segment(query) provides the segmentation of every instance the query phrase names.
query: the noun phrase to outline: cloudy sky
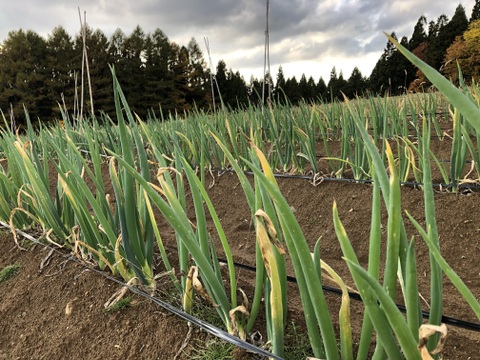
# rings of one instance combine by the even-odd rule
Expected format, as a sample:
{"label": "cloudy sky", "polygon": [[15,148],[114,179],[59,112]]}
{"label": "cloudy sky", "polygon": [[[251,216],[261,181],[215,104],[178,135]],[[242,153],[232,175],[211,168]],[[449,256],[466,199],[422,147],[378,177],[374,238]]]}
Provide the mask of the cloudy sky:
{"label": "cloudy sky", "polygon": [[[185,46],[191,37],[195,37],[206,55],[203,37],[209,38],[212,60],[215,66],[221,58],[235,71],[239,70],[248,82],[251,75],[262,77],[263,67],[266,0],[79,0],[75,1],[59,0],[19,0],[9,1],[3,0],[0,9],[0,40],[3,41],[11,30],[32,29],[46,38],[55,26],[61,25],[73,36],[79,29],[78,6],[87,13],[87,23],[94,28],[100,28],[108,37],[119,27],[128,35],[137,24],[147,33],[160,27],[171,40]],[[398,37],[406,36],[410,38],[415,24],[421,15],[425,15],[428,21],[435,20],[443,13],[451,18],[459,2],[465,7],[468,19],[476,0],[270,0],[270,51],[271,71],[274,76],[281,64],[286,77],[306,75],[318,80],[322,76],[327,82],[333,66],[348,79],[354,67],[358,66],[362,73],[368,77],[386,45],[386,39],[383,33],[395,31]]]}

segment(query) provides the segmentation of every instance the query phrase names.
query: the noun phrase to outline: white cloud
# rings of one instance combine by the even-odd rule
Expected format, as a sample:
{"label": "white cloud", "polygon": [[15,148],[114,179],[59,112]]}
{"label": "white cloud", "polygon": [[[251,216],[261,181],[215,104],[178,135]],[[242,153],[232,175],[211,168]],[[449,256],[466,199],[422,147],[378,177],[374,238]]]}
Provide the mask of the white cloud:
{"label": "white cloud", "polygon": [[[191,37],[195,37],[204,50],[203,37],[209,38],[214,63],[223,58],[228,67],[241,72],[248,81],[251,75],[260,76],[263,72],[263,51],[265,23],[265,2],[256,0],[144,0],[140,1],[122,0],[79,0],[75,3],[64,0],[17,0],[2,9],[0,16],[0,39],[5,39],[9,31],[21,28],[33,30],[46,37],[57,25],[64,26],[71,35],[75,35],[80,27],[77,6],[87,11],[87,21],[91,27],[101,29],[108,36],[119,27],[128,35],[137,24],[147,33],[159,28],[172,40],[185,45]],[[443,12],[451,19],[458,3],[448,1],[414,0],[299,0],[278,0],[270,2],[270,35],[272,72],[275,74],[281,64],[287,77],[295,75],[299,78],[303,72],[308,76],[312,75],[317,80],[321,75],[327,81],[333,65],[348,78],[355,65],[368,76],[386,44],[386,39],[382,32],[396,32],[398,37],[406,36],[410,37],[416,22],[421,15],[425,15],[428,21],[435,21]],[[464,0],[463,4],[469,18],[475,0]]]}

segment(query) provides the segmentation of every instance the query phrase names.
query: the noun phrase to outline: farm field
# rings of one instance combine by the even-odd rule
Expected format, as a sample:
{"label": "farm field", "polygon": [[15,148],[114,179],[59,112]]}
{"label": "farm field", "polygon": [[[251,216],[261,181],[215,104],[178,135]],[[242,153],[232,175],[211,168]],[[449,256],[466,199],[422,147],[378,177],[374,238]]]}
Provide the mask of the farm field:
{"label": "farm field", "polygon": [[[46,358],[51,359],[78,358],[115,358],[172,359],[187,334],[186,322],[168,314],[147,300],[136,297],[132,306],[115,313],[105,313],[103,305],[119,286],[56,254],[49,265],[40,272],[39,267],[48,252],[39,246],[32,247],[22,242],[29,250],[23,251],[16,248],[10,233],[5,230],[0,235],[0,268],[13,263],[21,264],[18,275],[0,286],[0,359]],[[311,247],[321,235],[320,249],[323,259],[341,275],[349,286],[354,287],[345,264],[333,226],[332,205],[336,199],[341,218],[361,263],[365,266],[368,258],[368,225],[371,214],[372,185],[367,185],[330,181],[314,186],[304,179],[278,179],[281,190],[294,212]],[[475,294],[480,294],[480,275],[477,260],[480,253],[480,230],[477,219],[480,193],[453,194],[445,192],[435,192],[435,203],[442,255]],[[250,223],[250,212],[237,177],[234,173],[227,172],[220,175],[215,174],[214,185],[208,190],[230,242],[235,262],[255,266],[255,232]],[[474,358],[480,351],[480,333],[448,326],[449,335],[442,357],[446,359],[461,359]],[[477,322],[473,313],[451,283],[444,276],[444,315],[468,321]],[[428,249],[417,239],[417,260],[420,293],[426,300],[429,296],[429,271]],[[402,191],[402,209],[410,212],[414,218],[423,221],[423,194],[421,190],[404,187]],[[288,290],[291,295],[289,320],[296,320],[300,333],[305,331],[302,319],[302,308],[295,285],[291,285]],[[254,285],[252,274],[245,270],[238,270],[238,285],[251,296]],[[363,308],[358,302],[352,301],[352,321],[354,338],[358,337]],[[326,294],[333,315],[338,311],[340,297],[335,294]],[[194,348],[205,342],[205,335],[196,331],[189,344]],[[450,149],[448,141],[432,143],[440,154],[443,145],[446,157]],[[167,249],[175,244],[174,235],[164,238]],[[72,315],[64,314],[68,303],[72,305]],[[411,226],[407,226],[407,233],[419,237]],[[386,214],[383,210],[382,225],[386,226]],[[104,179],[108,179],[108,168],[104,167]],[[112,186],[107,184],[107,193],[113,192]],[[188,359],[192,354],[187,352],[181,358]],[[293,275],[292,267],[288,266],[288,275]],[[192,204],[189,200],[189,213],[193,213]],[[429,308],[422,303],[424,311]],[[264,328],[259,322],[258,329]]]}
{"label": "farm field", "polygon": [[[224,330],[224,335],[239,346],[259,352],[271,351],[275,358],[302,359],[308,356],[329,360],[358,358],[431,359],[431,354],[442,351],[442,358],[469,358],[479,353],[479,333],[455,328],[451,322],[478,329],[480,315],[478,254],[478,187],[480,176],[480,92],[477,86],[457,88],[412,58],[444,95],[429,93],[393,98],[369,98],[343,103],[291,106],[277,104],[247,108],[241,111],[195,112],[161,122],[153,115],[144,121],[132,113],[112,68],[116,116],[72,121],[66,112],[59,126],[35,128],[28,122],[24,135],[3,129],[0,145],[4,156],[0,173],[0,219],[14,228],[37,234],[46,243],[74,257],[68,263],[56,254],[53,261],[39,246],[21,251],[18,236],[1,236],[7,242],[2,253],[2,268],[22,261],[32,271],[40,265],[42,271],[19,273],[2,285],[2,321],[6,321],[1,334],[7,358],[30,347],[32,353],[55,349],[56,353],[78,346],[86,357],[94,357],[91,347],[127,357],[171,358],[186,341],[185,358],[205,358],[216,346],[198,332],[191,339],[183,321],[165,315],[140,298],[116,300],[115,307],[128,307],[109,314],[94,304],[105,303],[119,286],[95,285],[105,281],[70,265],[83,262],[171,304],[196,317]],[[53,341],[52,345],[38,345],[37,339],[26,334],[30,327],[42,330],[41,341]],[[252,358],[247,352],[236,350],[212,358]],[[86,346],[81,340],[86,329],[93,329]],[[112,342],[113,335],[126,336],[125,341]],[[47,299],[44,303],[32,306],[32,299]],[[46,293],[29,296],[35,287]],[[46,315],[44,326],[37,326]]]}

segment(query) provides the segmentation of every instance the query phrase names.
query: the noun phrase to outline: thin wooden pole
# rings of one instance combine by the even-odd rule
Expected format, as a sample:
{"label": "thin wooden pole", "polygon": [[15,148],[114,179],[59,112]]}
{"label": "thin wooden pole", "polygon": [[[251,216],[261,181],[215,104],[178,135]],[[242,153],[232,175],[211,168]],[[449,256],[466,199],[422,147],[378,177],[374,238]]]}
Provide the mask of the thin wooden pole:
{"label": "thin wooden pole", "polygon": [[[85,52],[86,51],[82,50],[82,55],[81,76],[81,81],[80,102],[80,107],[78,121],[82,121],[83,114],[84,100],[84,79],[85,57]],[[85,45],[85,37],[86,37],[81,16],[80,8],[78,7],[79,16],[81,28],[81,33],[83,44],[84,47]]]}
{"label": "thin wooden pole", "polygon": [[210,74],[212,93],[213,107],[214,113],[216,110],[215,98],[214,91],[214,83],[215,83],[219,96],[221,104],[222,110],[224,110],[224,105],[219,86],[214,71],[213,63],[211,58],[210,49],[208,38],[204,38],[204,41],[206,46],[209,59],[210,67]]}
{"label": "thin wooden pole", "polygon": [[[269,100],[271,95],[270,76],[270,67],[269,44],[269,0],[266,0],[266,19],[265,38],[264,61],[264,75],[262,87],[262,104],[265,104],[265,97],[266,89],[268,92],[268,98]],[[268,88],[265,87],[268,80]],[[262,111],[263,113],[263,106]]]}
{"label": "thin wooden pole", "polygon": [[90,101],[91,115],[93,118],[94,114],[94,106],[92,88],[90,73],[88,57],[86,41],[86,32],[87,28],[86,15],[86,10],[84,13],[84,46],[83,46],[85,57],[86,70],[89,89]]}

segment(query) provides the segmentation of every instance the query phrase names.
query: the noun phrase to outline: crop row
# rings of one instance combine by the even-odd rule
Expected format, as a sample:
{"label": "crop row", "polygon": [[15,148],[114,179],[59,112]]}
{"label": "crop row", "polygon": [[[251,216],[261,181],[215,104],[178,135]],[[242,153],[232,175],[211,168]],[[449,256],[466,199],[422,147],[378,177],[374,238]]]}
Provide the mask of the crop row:
{"label": "crop row", "polygon": [[[430,149],[431,133],[443,137],[442,124],[448,122],[437,118],[440,109],[451,109],[453,126],[450,168],[442,172],[447,182],[457,185],[462,179],[467,154],[476,166],[479,155],[475,145],[480,130],[477,88],[463,94],[420,63],[416,63],[452,104],[433,94],[402,98],[360,101],[320,106],[249,108],[242,112],[207,114],[199,113],[166,121],[142,121],[131,112],[112,68],[117,119],[115,124],[107,119],[75,124],[64,113],[64,126],[34,130],[30,125],[23,136],[4,130],[0,142],[6,161],[0,172],[0,218],[10,222],[12,228],[42,227],[46,240],[75,252],[80,257],[93,259],[99,266],[128,281],[135,279],[154,290],[158,269],[153,266],[154,249],[158,248],[163,264],[182,301],[183,309],[190,313],[195,293],[211,302],[228,332],[244,339],[253,330],[264,297],[267,334],[274,353],[283,357],[284,332],[287,313],[286,256],[291,260],[297,280],[311,346],[317,358],[350,359],[354,356],[347,289],[341,278],[320,256],[318,246],[310,248],[292,210],[281,193],[274,177],[274,172],[318,172],[317,145],[322,144],[332,172],[340,177],[350,167],[355,179],[373,178],[372,214],[368,269],[361,268],[334,204],[333,221],[346,263],[366,307],[357,358],[366,360],[375,332],[375,358],[419,359],[440,344],[437,337],[424,338],[418,292],[414,241],[407,238],[400,202],[400,182],[413,172],[415,180],[423,183],[426,228],[407,215],[429,248],[431,254],[430,325],[440,325],[442,310],[442,271],[447,274],[480,319],[480,303],[441,257],[435,216],[430,159],[441,165]],[[230,243],[206,189],[205,173],[212,168],[231,168],[236,172],[249,206],[256,234],[256,258],[255,291],[249,304],[240,296]],[[322,288],[322,272],[328,272],[344,292],[339,318],[340,334],[335,332]],[[177,272],[188,275],[177,278],[166,251],[157,214],[161,214],[175,234]],[[386,259],[383,281],[379,281],[381,228],[379,219],[382,198],[388,213]],[[396,307],[397,283],[401,285],[407,313],[405,318]],[[187,213],[186,188],[190,191],[195,210],[194,221]],[[340,160],[330,153],[330,139],[340,140]],[[217,257],[221,251],[227,259],[227,272],[221,270]],[[246,177],[244,169],[254,173],[253,185]],[[102,168],[106,163],[109,170],[108,180],[103,177]],[[207,216],[213,220],[213,230],[208,231]],[[106,183],[111,184],[114,193],[106,191]],[[218,239],[221,248],[216,248],[212,238]],[[396,144],[395,155],[389,143]],[[418,348],[419,341],[429,346]]]}

